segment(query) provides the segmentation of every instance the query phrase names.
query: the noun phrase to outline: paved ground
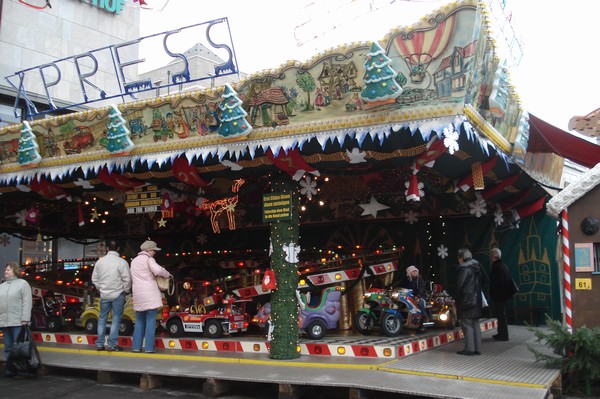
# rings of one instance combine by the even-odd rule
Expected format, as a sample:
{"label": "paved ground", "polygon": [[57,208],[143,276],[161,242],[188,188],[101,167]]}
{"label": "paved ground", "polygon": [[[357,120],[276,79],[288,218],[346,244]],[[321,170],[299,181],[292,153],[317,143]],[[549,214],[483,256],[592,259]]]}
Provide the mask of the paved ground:
{"label": "paved ground", "polygon": [[[113,398],[117,399],[126,398],[163,399],[167,398],[188,399],[200,399],[209,398],[201,393],[202,388],[198,380],[187,380],[183,378],[168,378],[163,381],[163,387],[148,391],[139,389],[139,375],[124,376],[121,381],[111,384],[102,384],[97,382],[95,373],[91,372],[62,369],[45,376],[39,376],[28,378],[12,378],[0,377],[0,396],[4,399],[21,398],[34,399],[106,399]],[[240,383],[233,386],[230,392],[218,398],[223,399],[278,399],[277,387],[271,384],[247,383]],[[308,391],[307,397],[318,399],[345,399],[349,397],[347,389],[339,388],[327,388],[319,387]],[[412,399],[427,398],[424,396],[401,395],[396,393],[366,392],[367,398],[388,399]]]}

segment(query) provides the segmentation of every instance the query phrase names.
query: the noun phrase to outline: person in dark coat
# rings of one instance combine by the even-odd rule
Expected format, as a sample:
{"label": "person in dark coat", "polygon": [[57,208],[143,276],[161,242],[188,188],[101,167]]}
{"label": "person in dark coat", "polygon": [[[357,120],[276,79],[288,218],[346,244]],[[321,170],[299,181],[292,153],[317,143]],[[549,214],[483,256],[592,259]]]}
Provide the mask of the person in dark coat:
{"label": "person in dark coat", "polygon": [[460,249],[458,252],[458,264],[456,279],[456,290],[455,297],[458,316],[465,339],[465,346],[463,350],[457,352],[458,354],[469,356],[481,354],[481,331],[479,323],[479,319],[482,311],[482,277],[481,268],[478,261],[472,259],[472,253],[467,249]]}
{"label": "person in dark coat", "polygon": [[490,253],[490,257],[492,264],[490,272],[490,282],[489,293],[492,304],[492,309],[498,323],[498,333],[492,337],[499,341],[508,341],[509,337],[506,310],[506,303],[515,294],[512,283],[512,278],[508,266],[501,260],[501,250],[497,248],[493,248]]}

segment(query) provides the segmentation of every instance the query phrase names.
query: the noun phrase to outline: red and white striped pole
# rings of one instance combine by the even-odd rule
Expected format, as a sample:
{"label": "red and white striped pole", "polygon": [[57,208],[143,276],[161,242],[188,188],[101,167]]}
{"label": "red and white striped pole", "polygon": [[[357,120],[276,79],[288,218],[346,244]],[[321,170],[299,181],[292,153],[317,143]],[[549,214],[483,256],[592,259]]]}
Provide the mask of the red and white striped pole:
{"label": "red and white striped pole", "polygon": [[564,284],[565,318],[567,329],[571,334],[573,329],[572,316],[571,277],[570,260],[569,230],[568,229],[568,213],[566,209],[561,212],[561,224],[562,246],[563,258],[564,280]]}

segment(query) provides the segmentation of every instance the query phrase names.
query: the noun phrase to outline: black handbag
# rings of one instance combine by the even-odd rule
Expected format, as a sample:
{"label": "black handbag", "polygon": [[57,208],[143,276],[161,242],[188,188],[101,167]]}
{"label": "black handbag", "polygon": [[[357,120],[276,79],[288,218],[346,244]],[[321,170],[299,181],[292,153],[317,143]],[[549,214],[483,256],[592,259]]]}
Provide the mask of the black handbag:
{"label": "black handbag", "polygon": [[17,342],[12,345],[7,361],[7,370],[16,373],[21,372],[30,374],[34,374],[41,366],[41,361],[39,353],[30,331],[29,326],[23,326],[17,338]]}

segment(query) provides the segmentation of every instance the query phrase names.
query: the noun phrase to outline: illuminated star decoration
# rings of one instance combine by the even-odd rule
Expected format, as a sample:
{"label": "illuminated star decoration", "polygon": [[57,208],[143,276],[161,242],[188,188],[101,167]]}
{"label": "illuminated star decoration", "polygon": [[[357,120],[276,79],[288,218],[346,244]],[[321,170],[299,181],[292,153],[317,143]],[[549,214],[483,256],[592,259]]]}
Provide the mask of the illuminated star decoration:
{"label": "illuminated star decoration", "polygon": [[307,175],[304,179],[299,182],[299,184],[302,188],[300,190],[300,194],[306,196],[308,200],[311,200],[313,195],[317,195],[317,188],[316,190],[317,185],[316,181],[311,180],[311,177]]}
{"label": "illuminated star decoration", "polygon": [[91,215],[91,219],[94,220],[98,220],[100,215],[98,213],[96,209],[94,208]]}
{"label": "illuminated star decoration", "polygon": [[447,256],[448,258],[448,248],[441,244],[441,245],[437,247],[437,253],[440,258],[445,259]]}
{"label": "illuminated star decoration", "polygon": [[349,158],[350,159],[349,163],[351,164],[355,164],[367,162],[365,158],[366,154],[366,152],[361,152],[359,148],[353,148],[351,152],[347,151],[346,149],[346,154]]}
{"label": "illuminated star decoration", "polygon": [[389,209],[389,206],[388,206],[378,203],[374,196],[372,196],[370,200],[370,203],[366,204],[359,204],[360,207],[363,208],[363,212],[362,212],[361,216],[372,215],[375,219],[377,216],[378,211],[383,211],[381,210]]}
{"label": "illuminated star decoration", "polygon": [[167,220],[163,218],[161,218],[161,219],[157,221],[158,225],[158,228],[161,228],[166,227]]}

